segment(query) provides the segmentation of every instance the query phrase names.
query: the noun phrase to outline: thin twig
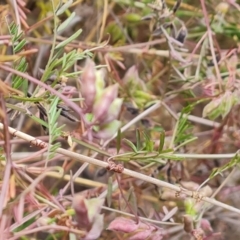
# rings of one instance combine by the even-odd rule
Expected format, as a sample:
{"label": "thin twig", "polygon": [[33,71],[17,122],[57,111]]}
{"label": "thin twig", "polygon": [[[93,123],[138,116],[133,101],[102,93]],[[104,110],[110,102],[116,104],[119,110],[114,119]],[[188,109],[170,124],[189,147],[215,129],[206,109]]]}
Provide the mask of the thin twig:
{"label": "thin twig", "polygon": [[212,35],[212,31],[210,25],[206,8],[205,4],[205,0],[201,0],[201,3],[204,16],[205,22],[207,27],[207,31],[209,40],[210,48],[213,59],[213,61],[215,68],[217,76],[219,87],[220,91],[222,91],[222,80],[219,69],[217,62],[216,54],[215,54],[213,42]]}
{"label": "thin twig", "polygon": [[[191,191],[181,187],[162,181],[134,171],[127,169],[123,169],[122,173],[132,177],[138,179],[151,183],[160,187],[164,187],[176,192],[176,194],[183,194],[193,198],[197,201],[204,201],[211,204],[215,205],[240,214],[240,209],[235,208],[224,203],[223,203],[211,198],[203,196],[198,192]],[[101,167],[106,168],[110,165],[106,162],[83,155],[61,148],[57,148],[56,152],[74,159],[77,161],[82,162],[87,162],[87,163],[96,165]],[[16,131],[14,128],[8,127],[9,132],[13,135],[18,137],[24,139],[33,145],[38,146],[51,147],[46,143],[20,131]],[[3,129],[4,125],[0,122],[0,129]],[[28,191],[26,190],[23,192],[25,193]]]}
{"label": "thin twig", "polygon": [[5,102],[2,91],[1,93],[0,91],[0,115],[1,113],[0,118],[3,123],[4,124],[1,123],[4,136],[4,140],[5,142],[4,147],[6,159],[6,165],[3,179],[2,180],[2,185],[0,199],[0,218],[1,220],[3,209],[5,207],[7,195],[8,195],[9,184],[11,172],[12,162],[11,156],[11,152],[10,135],[8,129],[8,118],[7,118]]}
{"label": "thin twig", "polygon": [[[154,104],[154,105],[147,109],[143,112],[138,115],[138,116],[133,119],[120,129],[120,130],[122,133],[124,132],[136,123],[148,115],[152,112],[159,108],[161,105],[161,101],[159,101]],[[77,177],[82,173],[82,171],[88,167],[89,163],[87,162],[85,162],[81,167],[73,176],[73,180]],[[111,141],[117,137],[117,133],[115,133],[112,138],[104,142],[106,143],[103,144],[103,148],[107,146]],[[68,182],[67,185],[65,187],[63,192],[65,192],[70,185]],[[98,154],[98,152],[92,155],[92,158],[95,158]]]}
{"label": "thin twig", "polygon": [[[139,217],[139,219],[144,221],[159,225],[172,226],[181,225],[179,226],[183,225],[179,223],[167,222],[159,221],[143,217]],[[107,207],[103,206],[102,205],[102,209],[109,211],[114,212],[127,216],[134,218],[136,217],[135,215],[128,213],[122,211]]]}
{"label": "thin twig", "polygon": [[20,34],[22,30],[21,29],[21,23],[19,14],[18,9],[17,1],[16,0],[12,0],[11,2],[14,10],[16,19],[16,22],[18,26],[17,30],[18,28],[18,36]]}

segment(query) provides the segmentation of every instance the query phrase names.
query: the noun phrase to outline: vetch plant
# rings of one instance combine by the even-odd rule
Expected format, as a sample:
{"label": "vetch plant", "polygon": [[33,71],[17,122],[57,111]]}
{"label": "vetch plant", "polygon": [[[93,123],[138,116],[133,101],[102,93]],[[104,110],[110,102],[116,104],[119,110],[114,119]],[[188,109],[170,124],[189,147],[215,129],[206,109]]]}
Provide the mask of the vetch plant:
{"label": "vetch plant", "polygon": [[85,64],[80,80],[81,92],[82,96],[84,97],[83,108],[87,122],[87,132],[88,138],[92,139],[93,137],[106,140],[112,137],[118,130],[121,125],[121,123],[118,119],[121,110],[123,99],[118,98],[118,84],[111,85],[105,88],[105,82],[101,70],[96,70],[95,64],[92,60],[88,59]]}
{"label": "vetch plant", "polygon": [[204,240],[222,239],[235,240],[239,237],[238,221],[240,212],[238,199],[239,183],[239,148],[240,144],[239,119],[239,26],[238,22],[240,6],[236,1],[218,2],[214,1],[148,0],[141,1],[119,0],[77,1],[69,0],[34,1],[13,0],[0,3],[1,26],[0,40],[0,227],[3,239],[15,240],[44,239],[50,240],[107,239],[191,239]]}

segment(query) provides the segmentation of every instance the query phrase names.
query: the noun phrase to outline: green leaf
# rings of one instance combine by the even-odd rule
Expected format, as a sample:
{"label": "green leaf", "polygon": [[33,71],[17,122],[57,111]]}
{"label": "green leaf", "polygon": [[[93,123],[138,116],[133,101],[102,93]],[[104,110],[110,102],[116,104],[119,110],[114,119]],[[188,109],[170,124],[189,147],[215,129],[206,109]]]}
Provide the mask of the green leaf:
{"label": "green leaf", "polygon": [[[61,147],[61,144],[58,142],[56,143],[55,144],[51,146],[51,151],[53,154],[54,155],[56,150]],[[50,158],[51,158],[51,157],[50,156]]]}
{"label": "green leaf", "polygon": [[140,135],[141,137],[140,131],[138,128],[136,131],[136,135],[137,147],[136,145],[138,152],[140,150],[141,146],[141,142]]}
{"label": "green leaf", "polygon": [[108,207],[110,207],[112,202],[112,191],[113,181],[112,177],[109,177],[108,182],[108,186],[107,197],[107,201]]}
{"label": "green leaf", "polygon": [[10,34],[14,36],[15,34],[16,36],[17,30],[17,25],[13,22],[12,22],[9,27],[10,31]]}
{"label": "green leaf", "polygon": [[154,143],[151,139],[151,137],[149,131],[145,130],[143,133],[145,142],[145,145],[146,151],[151,152],[153,151],[154,147]]}
{"label": "green leaf", "polygon": [[69,43],[74,40],[81,34],[82,30],[83,29],[80,29],[70,37],[57,45],[55,48],[56,49],[60,49],[58,48],[64,47]]}
{"label": "green leaf", "polygon": [[196,216],[197,214],[196,205],[194,201],[191,199],[189,198],[184,202],[185,208],[186,215],[187,214],[191,216]]}
{"label": "green leaf", "polygon": [[217,98],[214,99],[204,107],[203,112],[203,117],[209,117],[209,118],[214,120],[216,118],[221,115],[224,118],[228,115],[232,108],[236,105],[238,97],[237,98],[236,94],[228,90],[223,94]]}
{"label": "green leaf", "polygon": [[229,161],[231,162],[226,163],[226,164],[219,168],[214,168],[209,178],[211,179],[217,175],[220,174],[225,171],[229,169],[230,168],[234,167],[238,164],[240,163],[240,159],[239,152],[237,152],[235,156]]}
{"label": "green leaf", "polygon": [[164,158],[176,161],[181,161],[185,160],[185,158],[176,156],[173,154],[161,154],[157,157],[159,158],[166,159]]}
{"label": "green leaf", "polygon": [[49,66],[53,67],[51,66],[56,66],[56,64],[59,60],[60,56],[64,54],[64,49],[60,48],[62,49],[58,49],[58,50],[55,54],[52,59],[51,65]]}
{"label": "green leaf", "polygon": [[136,154],[138,151],[136,147],[132,142],[127,139],[124,138],[123,140]]}
{"label": "green leaf", "polygon": [[32,120],[33,118],[34,122],[38,123],[43,126],[47,128],[48,128],[48,124],[46,122],[39,118],[33,115],[29,115]]}
{"label": "green leaf", "polygon": [[68,1],[59,8],[56,10],[56,15],[58,16],[65,12],[70,6],[73,2],[73,0],[70,0]]}
{"label": "green leaf", "polygon": [[214,168],[211,173],[209,177],[211,179],[220,173],[219,169],[218,168]]}
{"label": "green leaf", "polygon": [[92,222],[96,216],[96,214],[100,213],[101,209],[101,208],[104,204],[105,200],[103,197],[103,199],[97,198],[92,198],[90,199],[85,199],[84,201],[87,208],[88,217],[90,222]]}
{"label": "green leaf", "polygon": [[121,134],[121,129],[118,130],[117,139],[117,147],[116,145],[117,149],[117,154],[118,154],[121,148],[121,137],[122,139]]}
{"label": "green leaf", "polygon": [[[17,75],[13,75],[13,82],[12,84],[13,88],[18,89],[21,87],[24,81],[24,78],[21,77]],[[15,68],[19,71],[24,72],[26,72],[28,65],[25,59],[26,58],[21,58],[20,62],[18,64]]]}
{"label": "green leaf", "polygon": [[220,115],[220,112],[218,108],[220,104],[220,99],[215,99],[213,100],[204,107],[202,115],[204,116],[202,117],[209,117],[210,119],[214,119]]}
{"label": "green leaf", "polygon": [[191,138],[193,138],[192,131],[192,126],[188,120],[187,117],[189,115],[193,108],[193,105],[189,105],[182,110],[176,125],[177,129],[174,140],[174,144],[179,144],[188,140]]}
{"label": "green leaf", "polygon": [[76,52],[78,51],[74,50],[71,55],[67,56],[67,61],[63,67],[63,71],[65,72],[66,71],[72,66],[73,66],[75,62],[84,58],[85,57],[83,53],[78,53]]}
{"label": "green leaf", "polygon": [[14,48],[14,52],[16,53],[21,51],[26,44],[26,40],[24,39],[22,39],[20,43],[17,44]]}
{"label": "green leaf", "polygon": [[129,194],[127,200],[128,198],[128,201],[133,210],[134,214],[137,214],[138,207],[137,204],[137,200],[136,195],[134,191],[134,187],[132,186],[131,186],[128,193]]}
{"label": "green leaf", "polygon": [[23,91],[25,96],[27,96],[28,88],[28,80],[24,79],[22,83],[22,91]]}
{"label": "green leaf", "polygon": [[163,132],[160,132],[160,141],[158,149],[158,152],[161,153],[163,149],[165,140],[165,131],[161,131]]}
{"label": "green leaf", "polygon": [[[48,155],[47,160],[51,158],[55,155],[56,149],[60,147],[60,143],[56,143],[56,144],[52,145],[54,142],[61,134],[61,129],[65,126],[63,125],[59,127],[58,126],[58,117],[60,116],[61,110],[62,109],[58,109],[57,105],[59,101],[59,99],[58,97],[54,97],[51,102],[50,104],[51,105],[46,107],[48,108],[47,115],[48,119],[48,123],[49,129],[48,127],[49,133],[49,140],[48,142],[50,146],[51,144],[52,146],[48,149]],[[46,166],[48,162],[49,161],[46,161]]]}
{"label": "green leaf", "polygon": [[73,13],[62,23],[60,25],[57,29],[57,32],[61,32],[63,30],[68,26],[75,16],[77,14],[75,12],[71,12]]}
{"label": "green leaf", "polygon": [[134,13],[129,13],[125,15],[124,14],[124,19],[129,22],[136,22],[140,21],[142,17],[138,14]]}
{"label": "green leaf", "polygon": [[125,41],[124,36],[123,32],[122,34],[122,29],[116,24],[114,23],[116,22],[110,22],[106,28],[105,32],[110,34],[111,36],[111,41],[115,42],[120,40]]}
{"label": "green leaf", "polygon": [[154,148],[154,144],[153,141],[149,140],[150,141],[146,141],[146,149],[148,152],[152,152]]}
{"label": "green leaf", "polygon": [[67,54],[65,52],[62,58],[62,70],[66,64],[67,60]]}

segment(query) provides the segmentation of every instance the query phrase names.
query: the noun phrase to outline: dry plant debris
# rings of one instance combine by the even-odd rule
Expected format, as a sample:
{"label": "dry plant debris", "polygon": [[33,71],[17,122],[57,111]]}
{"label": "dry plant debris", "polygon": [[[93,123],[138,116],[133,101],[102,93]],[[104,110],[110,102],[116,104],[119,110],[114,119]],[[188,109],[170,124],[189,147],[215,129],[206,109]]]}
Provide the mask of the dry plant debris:
{"label": "dry plant debris", "polygon": [[240,105],[239,22],[239,4],[235,0],[218,1],[144,0],[140,1],[124,0],[39,0],[6,0],[0,2],[0,214],[0,240],[31,239],[65,240],[124,239],[174,240],[189,239],[203,240],[218,239],[240,239],[238,224],[240,217],[239,192],[240,133],[239,116]]}

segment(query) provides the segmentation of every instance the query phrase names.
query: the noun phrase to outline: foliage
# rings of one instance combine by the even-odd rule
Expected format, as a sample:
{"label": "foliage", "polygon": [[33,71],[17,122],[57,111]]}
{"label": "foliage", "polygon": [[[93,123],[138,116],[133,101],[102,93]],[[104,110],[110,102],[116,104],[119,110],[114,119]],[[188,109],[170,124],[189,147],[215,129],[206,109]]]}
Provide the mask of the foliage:
{"label": "foliage", "polygon": [[[222,239],[233,239],[222,221],[233,224],[238,217],[240,205],[231,195],[239,186],[239,97],[240,91],[239,72],[239,26],[238,21],[240,6],[236,1],[209,1],[153,0],[101,0],[97,1],[67,0],[36,1],[28,0],[14,0],[0,4],[1,29],[0,38],[0,201],[0,223],[4,239],[63,239],[201,239],[213,239],[221,235]],[[233,226],[234,232],[240,237],[240,231]],[[232,211],[231,220],[228,214],[223,208]]]}

